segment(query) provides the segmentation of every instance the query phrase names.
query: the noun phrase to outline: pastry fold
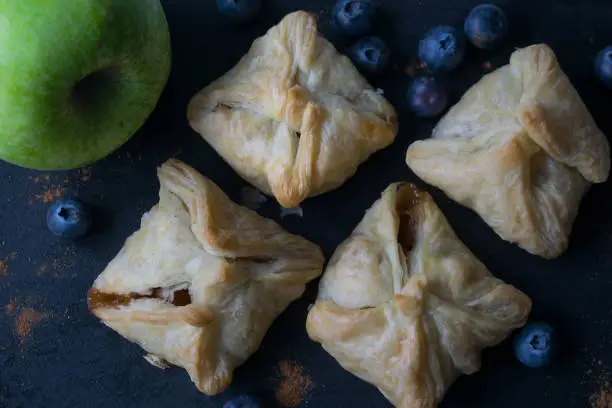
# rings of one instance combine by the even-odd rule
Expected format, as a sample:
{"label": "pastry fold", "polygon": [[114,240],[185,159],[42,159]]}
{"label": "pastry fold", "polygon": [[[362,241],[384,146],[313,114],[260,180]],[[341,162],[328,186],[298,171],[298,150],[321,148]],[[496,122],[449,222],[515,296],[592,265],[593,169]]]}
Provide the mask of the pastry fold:
{"label": "pastry fold", "polygon": [[407,164],[421,179],[441,189],[451,198],[477,212],[495,231],[502,239],[515,243],[531,253],[547,258],[557,257],[567,248],[569,235],[582,198],[592,183],[601,183],[607,179],[610,166],[610,151],[608,142],[560,66],[553,51],[547,45],[535,45],[513,52],[509,64],[485,76],[467,92],[436,126],[431,139],[415,142],[409,147],[406,157]]}
{"label": "pastry fold", "polygon": [[188,108],[188,122],[243,178],[265,193],[274,196],[284,207],[294,207],[308,197],[327,192],[343,184],[370,155],[392,143],[397,133],[396,111],[382,96],[382,91],[373,89],[346,57],[338,53],[332,44],[317,33],[316,17],[302,10],[288,15],[263,36],[255,40],[247,54],[227,73],[209,85],[192,98]]}
{"label": "pastry fold", "polygon": [[320,275],[325,260],[318,246],[298,236],[290,234],[274,222],[232,202],[215,184],[178,160],[169,160],[158,169],[160,184],[159,203],[143,216],[140,229],[128,238],[121,250],[96,279],[88,295],[88,307],[105,324],[127,339],[138,344],[148,353],[147,360],[161,367],[165,362],[183,367],[201,392],[211,395],[223,391],[231,382],[233,370],[247,359],[258,347],[272,322],[289,304],[303,293],[306,283]]}
{"label": "pastry fold", "polygon": [[502,341],[514,330],[525,323],[531,308],[531,300],[522,292],[494,277],[455,235],[447,221],[430,196],[409,183],[397,183],[389,186],[369,210],[348,239],[338,247],[331,259],[321,280],[318,297],[307,318],[307,330],[310,337],[321,344],[346,370],[377,387],[394,406],[404,408],[418,408],[435,407],[442,399],[452,382],[461,374],[471,374],[479,370],[481,351]]}

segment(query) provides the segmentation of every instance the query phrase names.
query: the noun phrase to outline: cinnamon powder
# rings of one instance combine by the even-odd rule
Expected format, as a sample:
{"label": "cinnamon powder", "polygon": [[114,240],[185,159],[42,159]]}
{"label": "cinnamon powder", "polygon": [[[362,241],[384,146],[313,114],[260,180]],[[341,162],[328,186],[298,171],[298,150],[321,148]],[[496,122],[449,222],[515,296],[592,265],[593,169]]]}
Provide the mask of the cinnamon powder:
{"label": "cinnamon powder", "polygon": [[[588,369],[585,371],[582,382],[590,385],[590,387],[595,390],[589,397],[588,401],[591,408],[612,408],[612,389],[611,372],[605,365],[603,361],[592,356],[590,356],[588,364]],[[584,351],[588,354],[588,349]]]}
{"label": "cinnamon powder", "polygon": [[414,64],[412,63],[408,64],[404,69],[404,73],[411,77],[414,77],[420,74],[427,73],[428,71],[428,67],[426,63],[422,62],[419,62]]}
{"label": "cinnamon powder", "polygon": [[64,195],[69,187],[71,190],[76,185],[84,184],[90,180],[92,171],[91,167],[85,167],[67,174],[62,181],[56,177],[52,178],[49,174],[38,177],[29,176],[29,178],[34,184],[39,184],[42,191],[32,197],[36,199],[36,200],[47,204],[52,202]]}
{"label": "cinnamon powder", "polygon": [[15,320],[15,330],[21,344],[23,344],[27,338],[29,338],[31,335],[33,327],[45,318],[45,314],[41,313],[30,307],[21,309]]}
{"label": "cinnamon powder", "polygon": [[591,404],[591,408],[612,408],[612,388],[608,382],[605,382],[602,386],[601,390],[591,396],[589,400],[590,404]]}
{"label": "cinnamon powder", "polygon": [[307,395],[311,390],[313,386],[311,378],[305,373],[303,368],[295,362],[286,360],[279,363],[279,369],[282,379],[276,392],[276,397],[279,404],[285,407],[294,408],[300,406]]}
{"label": "cinnamon powder", "polygon": [[37,199],[42,201],[45,203],[50,203],[61,197],[64,193],[66,189],[58,187],[54,187],[46,190],[43,193],[35,195]]}
{"label": "cinnamon powder", "polygon": [[416,75],[416,71],[414,65],[410,64],[405,67],[404,71],[408,76],[413,77]]}
{"label": "cinnamon powder", "polygon": [[78,172],[80,180],[84,182],[89,181],[91,177],[91,167],[87,167],[89,168],[84,168],[79,170]]}
{"label": "cinnamon powder", "polygon": [[11,252],[5,257],[0,261],[0,277],[7,276],[8,274],[8,262],[13,260],[17,257],[17,252]]}
{"label": "cinnamon powder", "polygon": [[6,307],[7,311],[7,314],[12,315],[15,310],[16,306],[15,305],[16,299],[14,298],[12,298],[10,302]]}
{"label": "cinnamon powder", "polygon": [[589,399],[590,407],[593,408],[612,408],[612,385],[610,384],[609,377],[607,372],[602,372],[596,380],[598,385],[597,391],[592,394]]}

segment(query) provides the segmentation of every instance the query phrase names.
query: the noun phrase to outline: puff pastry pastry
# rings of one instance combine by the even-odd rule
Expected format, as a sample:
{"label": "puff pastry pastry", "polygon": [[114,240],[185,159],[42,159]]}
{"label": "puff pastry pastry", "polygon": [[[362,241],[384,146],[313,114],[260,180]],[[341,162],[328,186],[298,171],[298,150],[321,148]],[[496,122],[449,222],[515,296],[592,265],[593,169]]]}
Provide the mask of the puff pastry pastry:
{"label": "puff pastry pastry", "polygon": [[509,64],[486,76],[473,86],[436,126],[431,139],[413,143],[408,149],[406,159],[408,166],[423,180],[439,188],[456,201],[474,210],[505,240],[516,243],[529,252],[550,259],[561,254],[567,247],[568,239],[581,199],[591,184],[606,181],[610,166],[610,155],[608,141],[599,129],[578,94],[561,68],[552,50],[547,45],[535,45],[513,52]]}
{"label": "puff pastry pastry", "polygon": [[346,370],[377,387],[393,405],[404,408],[418,408],[435,407],[452,383],[461,373],[470,374],[479,370],[481,349],[500,343],[514,329],[524,325],[531,307],[531,300],[517,289],[495,278],[457,238],[441,212],[428,194],[407,183],[397,183],[388,187],[349,237],[335,252],[322,278],[318,298],[308,315],[307,330],[312,339],[319,342]]}
{"label": "puff pastry pastry", "polygon": [[107,325],[124,337],[138,344],[148,353],[147,360],[162,368],[167,363],[185,368],[198,389],[207,394],[217,394],[230,384],[233,370],[247,359],[258,347],[271,322],[295,299],[303,293],[306,283],[321,274],[324,260],[319,247],[300,237],[287,233],[274,222],[232,202],[215,184],[181,162],[171,159],[159,168],[158,175],[161,183],[159,203],[143,216],[141,228],[128,239],[122,249],[95,281],[88,297],[89,308]]}
{"label": "puff pastry pastry", "polygon": [[265,193],[275,196],[279,203],[287,208],[296,206],[307,197],[324,193],[339,186],[355,173],[357,166],[375,152],[391,144],[397,133],[396,112],[379,91],[372,88],[347,58],[339,54],[331,44],[318,34],[315,16],[301,11],[287,15],[281,22],[255,41],[249,51],[234,68],[193,97],[188,107],[188,118],[191,126],[245,179]]}

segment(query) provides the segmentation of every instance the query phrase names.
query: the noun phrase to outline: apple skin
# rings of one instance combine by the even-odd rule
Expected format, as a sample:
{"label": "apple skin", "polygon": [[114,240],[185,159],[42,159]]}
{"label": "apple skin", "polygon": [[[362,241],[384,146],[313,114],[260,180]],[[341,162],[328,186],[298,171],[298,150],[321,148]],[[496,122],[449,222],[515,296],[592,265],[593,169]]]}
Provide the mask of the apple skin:
{"label": "apple skin", "polygon": [[0,158],[16,165],[39,170],[66,170],[90,164],[108,155],[128,140],[143,124],[154,109],[167,82],[171,65],[171,47],[169,29],[160,0],[0,0]]}

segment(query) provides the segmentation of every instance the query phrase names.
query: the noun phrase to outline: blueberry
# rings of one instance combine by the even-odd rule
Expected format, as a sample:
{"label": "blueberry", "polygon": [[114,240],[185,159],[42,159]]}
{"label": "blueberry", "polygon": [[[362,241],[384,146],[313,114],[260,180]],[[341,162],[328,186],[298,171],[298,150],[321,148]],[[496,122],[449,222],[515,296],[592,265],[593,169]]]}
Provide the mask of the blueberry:
{"label": "blueberry", "polygon": [[345,33],[352,36],[363,36],[369,33],[372,27],[375,15],[375,8],[371,0],[338,0],[335,5],[332,12],[335,24]]}
{"label": "blueberry", "polygon": [[612,46],[606,46],[598,55],[596,59],[595,66],[596,73],[601,82],[611,89],[612,89]]}
{"label": "blueberry", "polygon": [[448,97],[447,92],[443,85],[433,77],[420,77],[413,80],[409,87],[407,95],[408,103],[413,112],[418,116],[428,118],[438,116],[446,108],[448,101]]}
{"label": "blueberry", "polygon": [[419,59],[426,64],[429,69],[435,72],[449,72],[460,64],[464,56],[466,46],[464,33],[450,26],[439,26],[430,29],[419,43],[419,50],[418,48]]}
{"label": "blueberry", "polygon": [[247,395],[241,395],[226,402],[223,406],[223,408],[261,408],[262,406],[259,400],[253,396]]}
{"label": "blueberry", "polygon": [[549,364],[552,360],[556,351],[556,336],[552,327],[545,323],[530,323],[524,327],[514,340],[514,349],[517,359],[529,367],[538,368]]}
{"label": "blueberry", "polygon": [[465,21],[464,28],[466,36],[471,43],[478,48],[485,49],[493,49],[500,45],[505,38],[508,32],[508,21],[506,15],[503,10],[496,6],[491,4],[484,4],[476,7],[471,11]]}
{"label": "blueberry", "polygon": [[47,226],[50,231],[59,236],[67,238],[77,238],[85,235],[91,226],[92,221],[89,209],[86,204],[74,198],[61,198],[52,204],[48,210],[47,215]]}
{"label": "blueberry", "polygon": [[247,22],[253,19],[259,12],[261,5],[261,0],[216,0],[217,7],[220,12],[228,16],[237,22]]}
{"label": "blueberry", "polygon": [[349,55],[354,64],[363,71],[368,73],[375,74],[385,71],[389,63],[391,53],[384,41],[377,37],[365,37],[360,40],[349,49]]}

